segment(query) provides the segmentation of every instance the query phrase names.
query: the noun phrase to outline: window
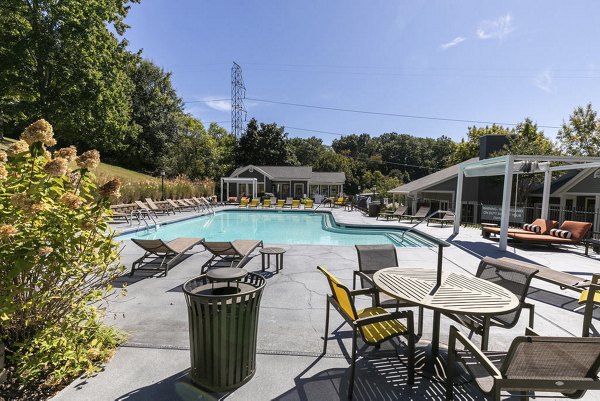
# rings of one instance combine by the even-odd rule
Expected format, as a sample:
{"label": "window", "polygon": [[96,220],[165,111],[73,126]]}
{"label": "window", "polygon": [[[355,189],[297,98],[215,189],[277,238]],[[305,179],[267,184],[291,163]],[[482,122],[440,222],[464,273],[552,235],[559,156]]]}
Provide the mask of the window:
{"label": "window", "polygon": [[258,183],[257,186],[257,194],[259,195],[264,193],[265,191],[265,184],[263,183]]}

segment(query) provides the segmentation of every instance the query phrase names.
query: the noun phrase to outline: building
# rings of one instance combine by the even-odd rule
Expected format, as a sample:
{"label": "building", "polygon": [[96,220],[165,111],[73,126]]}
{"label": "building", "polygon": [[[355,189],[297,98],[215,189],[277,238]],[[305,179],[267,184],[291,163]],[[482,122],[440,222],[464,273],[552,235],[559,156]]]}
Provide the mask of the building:
{"label": "building", "polygon": [[293,197],[299,199],[307,196],[319,201],[325,197],[333,197],[343,194],[343,186],[346,178],[344,172],[314,172],[311,166],[261,166],[247,165],[236,169],[230,176],[221,178],[221,197],[225,199],[231,196],[261,196],[265,193],[270,193],[279,198]]}

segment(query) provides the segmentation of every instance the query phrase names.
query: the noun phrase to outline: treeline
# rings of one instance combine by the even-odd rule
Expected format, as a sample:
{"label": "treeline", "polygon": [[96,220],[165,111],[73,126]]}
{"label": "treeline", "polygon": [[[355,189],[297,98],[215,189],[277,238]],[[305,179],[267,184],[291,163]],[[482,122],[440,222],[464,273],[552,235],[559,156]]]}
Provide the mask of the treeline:
{"label": "treeline", "polygon": [[17,138],[25,126],[43,117],[51,122],[57,134],[58,146],[75,145],[80,151],[98,149],[107,163],[155,175],[164,170],[169,177],[184,176],[194,179],[217,179],[241,165],[310,165],[321,171],[345,171],[347,179],[346,187],[349,192],[375,188],[381,192],[478,155],[479,139],[483,134],[509,134],[511,143],[500,153],[529,154],[565,154],[595,156],[600,155],[600,120],[590,104],[576,109],[558,132],[558,143],[552,143],[530,118],[513,128],[497,126],[469,128],[465,139],[458,143],[447,137],[423,138],[393,132],[375,136],[364,133],[340,137],[327,147],[320,138],[289,138],[284,127],[251,120],[239,141],[216,123],[208,126],[184,111],[184,104],[173,87],[170,74],[143,57],[141,52],[129,52],[124,35],[128,27],[124,22],[130,4],[139,1],[117,0],[43,2],[36,0],[2,0],[0,11],[0,133]]}

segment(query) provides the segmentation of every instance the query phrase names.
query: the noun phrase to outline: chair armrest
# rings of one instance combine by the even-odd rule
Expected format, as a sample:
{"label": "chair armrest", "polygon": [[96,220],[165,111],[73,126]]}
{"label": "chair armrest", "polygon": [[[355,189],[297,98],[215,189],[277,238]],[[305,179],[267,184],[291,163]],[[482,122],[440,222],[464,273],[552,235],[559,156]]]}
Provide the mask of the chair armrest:
{"label": "chair armrest", "polygon": [[361,295],[370,295],[378,293],[376,288],[364,288],[366,289],[361,289],[349,291],[351,297],[352,296],[353,297]]}
{"label": "chair armrest", "polygon": [[364,318],[360,318],[354,321],[355,324],[360,327],[366,325],[381,322],[392,320],[396,320],[404,318],[408,319],[412,322],[413,315],[412,311],[399,311],[383,313],[378,315],[366,317]]}
{"label": "chair armrest", "polygon": [[540,336],[539,333],[535,332],[532,327],[527,327],[525,333],[526,336]]}
{"label": "chair armrest", "polygon": [[448,353],[456,353],[455,345],[457,340],[463,345],[465,349],[471,352],[471,353],[490,375],[495,377],[500,380],[503,376],[493,363],[483,354],[481,350],[454,326],[450,326],[449,345]]}
{"label": "chair armrest", "polygon": [[534,327],[535,310],[535,306],[533,304],[527,303],[523,303],[523,306],[521,307],[529,309],[529,327],[532,328]]}
{"label": "chair armrest", "polygon": [[354,288],[356,288],[356,278],[359,277],[367,281],[374,287],[375,287],[375,285],[373,279],[369,275],[364,272],[358,271],[354,271],[353,274],[353,278]]}

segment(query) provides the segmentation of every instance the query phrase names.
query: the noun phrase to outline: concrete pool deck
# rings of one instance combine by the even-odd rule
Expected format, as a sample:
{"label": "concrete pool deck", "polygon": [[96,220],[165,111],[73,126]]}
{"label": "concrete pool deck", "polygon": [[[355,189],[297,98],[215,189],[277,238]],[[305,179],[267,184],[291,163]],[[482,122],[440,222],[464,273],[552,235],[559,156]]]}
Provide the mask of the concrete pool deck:
{"label": "concrete pool deck", "polygon": [[[325,318],[325,298],[329,291],[325,277],[315,269],[317,265],[325,266],[348,286],[352,284],[352,271],[358,268],[355,248],[348,246],[324,246],[280,245],[286,249],[285,268],[276,275],[273,267],[265,274],[267,285],[262,296],[258,334],[257,372],[250,382],[230,393],[208,395],[190,384],[186,374],[190,364],[186,304],[180,284],[200,274],[200,267],[210,256],[201,246],[193,249],[190,256],[170,270],[167,277],[153,276],[146,272],[138,272],[130,279],[127,272],[114,283],[116,287],[128,286],[127,295],[112,297],[108,307],[107,322],[129,332],[129,338],[100,373],[90,378],[77,380],[54,397],[55,400],[297,400],[346,400],[349,369],[348,352],[351,342],[350,332],[337,313],[331,313],[328,354],[321,358]],[[499,252],[495,241],[482,239],[478,229],[462,227],[460,234],[453,238],[451,227],[428,226],[421,224],[418,229],[453,244],[444,250],[444,270],[474,274],[481,256],[506,256],[537,263],[584,277],[589,277],[600,268],[600,255],[585,257],[581,248],[567,250],[546,247],[510,248],[508,252]],[[358,359],[354,400],[443,400],[443,387],[438,383],[418,376],[414,386],[406,385],[406,368],[399,362],[390,345],[384,345],[380,351],[368,352],[367,357]],[[535,330],[546,335],[577,336],[581,334],[583,311],[577,311],[576,293],[544,282],[534,281],[528,299],[535,307]],[[397,248],[400,265],[435,268],[437,252],[429,248]],[[490,349],[505,350],[515,336],[524,333],[528,312],[524,311],[518,326],[510,330],[491,329]],[[334,219],[343,224],[411,226],[397,222],[385,222],[366,217],[359,212],[333,208]],[[458,387],[455,399],[482,400],[486,398],[471,384]],[[129,241],[125,241],[121,259],[127,268],[143,252]],[[256,252],[244,268],[251,272],[261,271],[260,255]],[[423,342],[430,339],[432,313],[425,311]],[[450,323],[448,319],[442,318],[441,342],[446,343]],[[600,400],[600,393],[588,392],[583,400]],[[175,215],[180,218],[197,214],[186,213]],[[366,306],[369,300],[363,299],[358,302]]]}

